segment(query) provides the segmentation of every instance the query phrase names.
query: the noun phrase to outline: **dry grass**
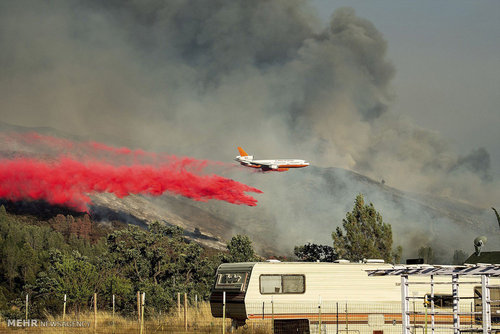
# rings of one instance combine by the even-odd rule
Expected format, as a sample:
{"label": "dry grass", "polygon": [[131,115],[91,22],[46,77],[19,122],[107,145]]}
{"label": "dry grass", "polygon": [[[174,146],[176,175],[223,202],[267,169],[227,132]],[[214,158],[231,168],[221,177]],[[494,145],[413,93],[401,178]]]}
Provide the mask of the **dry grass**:
{"label": "dry grass", "polygon": [[[3,318],[0,324],[0,333],[61,333],[76,334],[80,333],[125,334],[140,333],[140,327],[136,318],[128,318],[116,315],[113,319],[112,313],[108,312],[97,312],[97,326],[94,328],[94,313],[90,312],[88,313],[81,313],[77,319],[74,315],[66,315],[64,321],[67,322],[77,321],[86,323],[90,327],[28,327],[23,329],[12,327],[7,327],[7,322]],[[198,308],[189,307],[187,311],[187,331],[185,330],[184,317],[184,312],[181,307],[180,317],[176,311],[170,314],[150,314],[144,322],[143,334],[156,333],[222,333],[222,318],[213,318],[210,311],[209,303],[200,303]],[[247,328],[240,328],[232,333],[239,334],[264,334],[271,333],[271,325],[269,321],[247,321]],[[62,315],[55,317],[51,316],[46,317],[48,322],[63,322]],[[226,333],[228,333],[231,324],[230,320],[226,320]]]}

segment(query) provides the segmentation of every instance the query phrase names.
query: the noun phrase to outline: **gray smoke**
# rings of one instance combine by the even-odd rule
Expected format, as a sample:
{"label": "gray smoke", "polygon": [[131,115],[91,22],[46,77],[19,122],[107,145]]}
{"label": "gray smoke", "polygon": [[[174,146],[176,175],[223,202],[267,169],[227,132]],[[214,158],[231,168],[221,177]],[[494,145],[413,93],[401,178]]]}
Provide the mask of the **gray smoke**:
{"label": "gray smoke", "polygon": [[492,181],[491,171],[490,170],[491,166],[490,157],[489,153],[487,152],[485,148],[478,148],[477,150],[473,150],[470,154],[459,158],[449,171],[453,173],[458,170],[464,170],[472,172],[480,176],[484,182]]}
{"label": "gray smoke", "polygon": [[[241,146],[258,157],[301,157],[318,166],[335,166],[354,170],[377,180],[385,179],[388,185],[410,191],[451,197],[489,207],[492,196],[498,198],[498,180],[492,180],[488,152],[481,148],[465,157],[458,156],[438,134],[416,127],[390,110],[391,84],[396,69],[387,58],[387,43],[372,23],[355,15],[354,9],[342,8],[335,11],[328,26],[322,27],[314,11],[307,1],[294,0],[128,1],[4,1],[0,2],[0,104],[3,121],[26,126],[48,126],[107,143],[227,161],[236,155],[235,146]],[[305,177],[301,170],[289,175],[261,175],[238,170],[227,173],[260,188],[265,192],[259,199],[263,217],[270,220],[280,244],[289,248],[289,239],[300,236],[296,243],[328,236],[341,221],[359,190],[346,177],[345,197],[341,200],[315,176],[307,176],[310,187],[305,189],[296,178]],[[415,210],[398,207],[391,199],[374,194],[370,199],[381,212],[390,211],[389,217],[403,218],[415,226],[431,224]],[[241,221],[257,219],[249,208],[223,208],[228,212],[237,211]],[[402,243],[410,237],[398,236]],[[303,188],[292,188],[295,181]]]}

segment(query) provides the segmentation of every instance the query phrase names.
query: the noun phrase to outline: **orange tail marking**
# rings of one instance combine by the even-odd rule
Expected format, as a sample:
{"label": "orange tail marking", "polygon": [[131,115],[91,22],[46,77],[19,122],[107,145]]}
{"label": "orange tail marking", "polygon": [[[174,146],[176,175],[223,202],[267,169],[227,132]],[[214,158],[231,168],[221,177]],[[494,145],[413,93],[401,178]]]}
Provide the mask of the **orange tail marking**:
{"label": "orange tail marking", "polygon": [[240,156],[248,156],[248,154],[240,147],[238,147],[238,150],[240,154]]}

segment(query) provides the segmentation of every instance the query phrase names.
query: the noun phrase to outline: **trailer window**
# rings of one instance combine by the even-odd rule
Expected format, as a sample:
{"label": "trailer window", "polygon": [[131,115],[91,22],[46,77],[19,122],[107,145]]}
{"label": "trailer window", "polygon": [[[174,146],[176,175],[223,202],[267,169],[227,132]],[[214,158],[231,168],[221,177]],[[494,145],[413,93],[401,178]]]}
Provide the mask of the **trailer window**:
{"label": "trailer window", "polygon": [[305,275],[260,275],[260,290],[261,294],[296,294],[305,292]]}
{"label": "trailer window", "polygon": [[304,276],[302,275],[285,275],[287,276],[282,276],[283,282],[283,293],[303,293],[304,291]]}
{"label": "trailer window", "polygon": [[[434,297],[434,306],[440,308],[449,308],[453,307],[453,296],[449,295],[435,294]],[[430,304],[431,296],[430,294],[426,294],[425,296],[425,300],[429,302],[429,306]]]}
{"label": "trailer window", "polygon": [[264,275],[260,276],[260,286],[261,294],[269,294],[280,293],[282,292],[281,287],[281,276],[279,275]]}
{"label": "trailer window", "polygon": [[246,287],[247,273],[226,273],[222,274],[218,274],[216,285],[216,289],[238,289],[244,291]]}

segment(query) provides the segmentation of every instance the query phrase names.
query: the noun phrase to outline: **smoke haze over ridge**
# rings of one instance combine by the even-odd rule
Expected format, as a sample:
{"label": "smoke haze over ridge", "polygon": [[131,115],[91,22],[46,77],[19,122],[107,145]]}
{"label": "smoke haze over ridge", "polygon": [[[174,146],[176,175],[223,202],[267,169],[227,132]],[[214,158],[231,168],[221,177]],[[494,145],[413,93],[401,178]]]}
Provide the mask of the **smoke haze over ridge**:
{"label": "smoke haze over ridge", "polygon": [[[241,146],[258,158],[289,157],[304,158],[316,165],[347,168],[408,191],[452,197],[484,206],[499,195],[499,182],[492,177],[489,154],[481,147],[464,156],[457,155],[438,134],[418,127],[390,110],[392,95],[391,81],[397,73],[387,56],[387,43],[373,23],[357,16],[350,7],[336,10],[327,26],[322,26],[316,14],[306,1],[291,0],[221,1],[200,2],[192,1],[57,1],[49,3],[30,1],[7,1],[0,3],[0,66],[4,69],[0,75],[0,104],[4,121],[25,126],[48,126],[99,140],[105,135],[135,147],[226,161],[236,155],[235,146]],[[272,180],[267,176],[239,173],[238,177],[264,191],[268,212],[294,212],[291,203],[300,202],[301,196],[317,197],[317,205],[310,215],[276,215],[275,224],[282,228],[295,219],[299,226],[313,217],[324,220],[327,215],[313,215],[327,205],[334,205],[337,213],[346,212],[345,199],[336,205],[337,198],[320,198],[325,193],[296,191],[287,187],[287,178],[280,175]],[[368,198],[382,212],[392,205]],[[319,181],[309,174],[311,185]],[[356,196],[349,192],[347,203]]]}

